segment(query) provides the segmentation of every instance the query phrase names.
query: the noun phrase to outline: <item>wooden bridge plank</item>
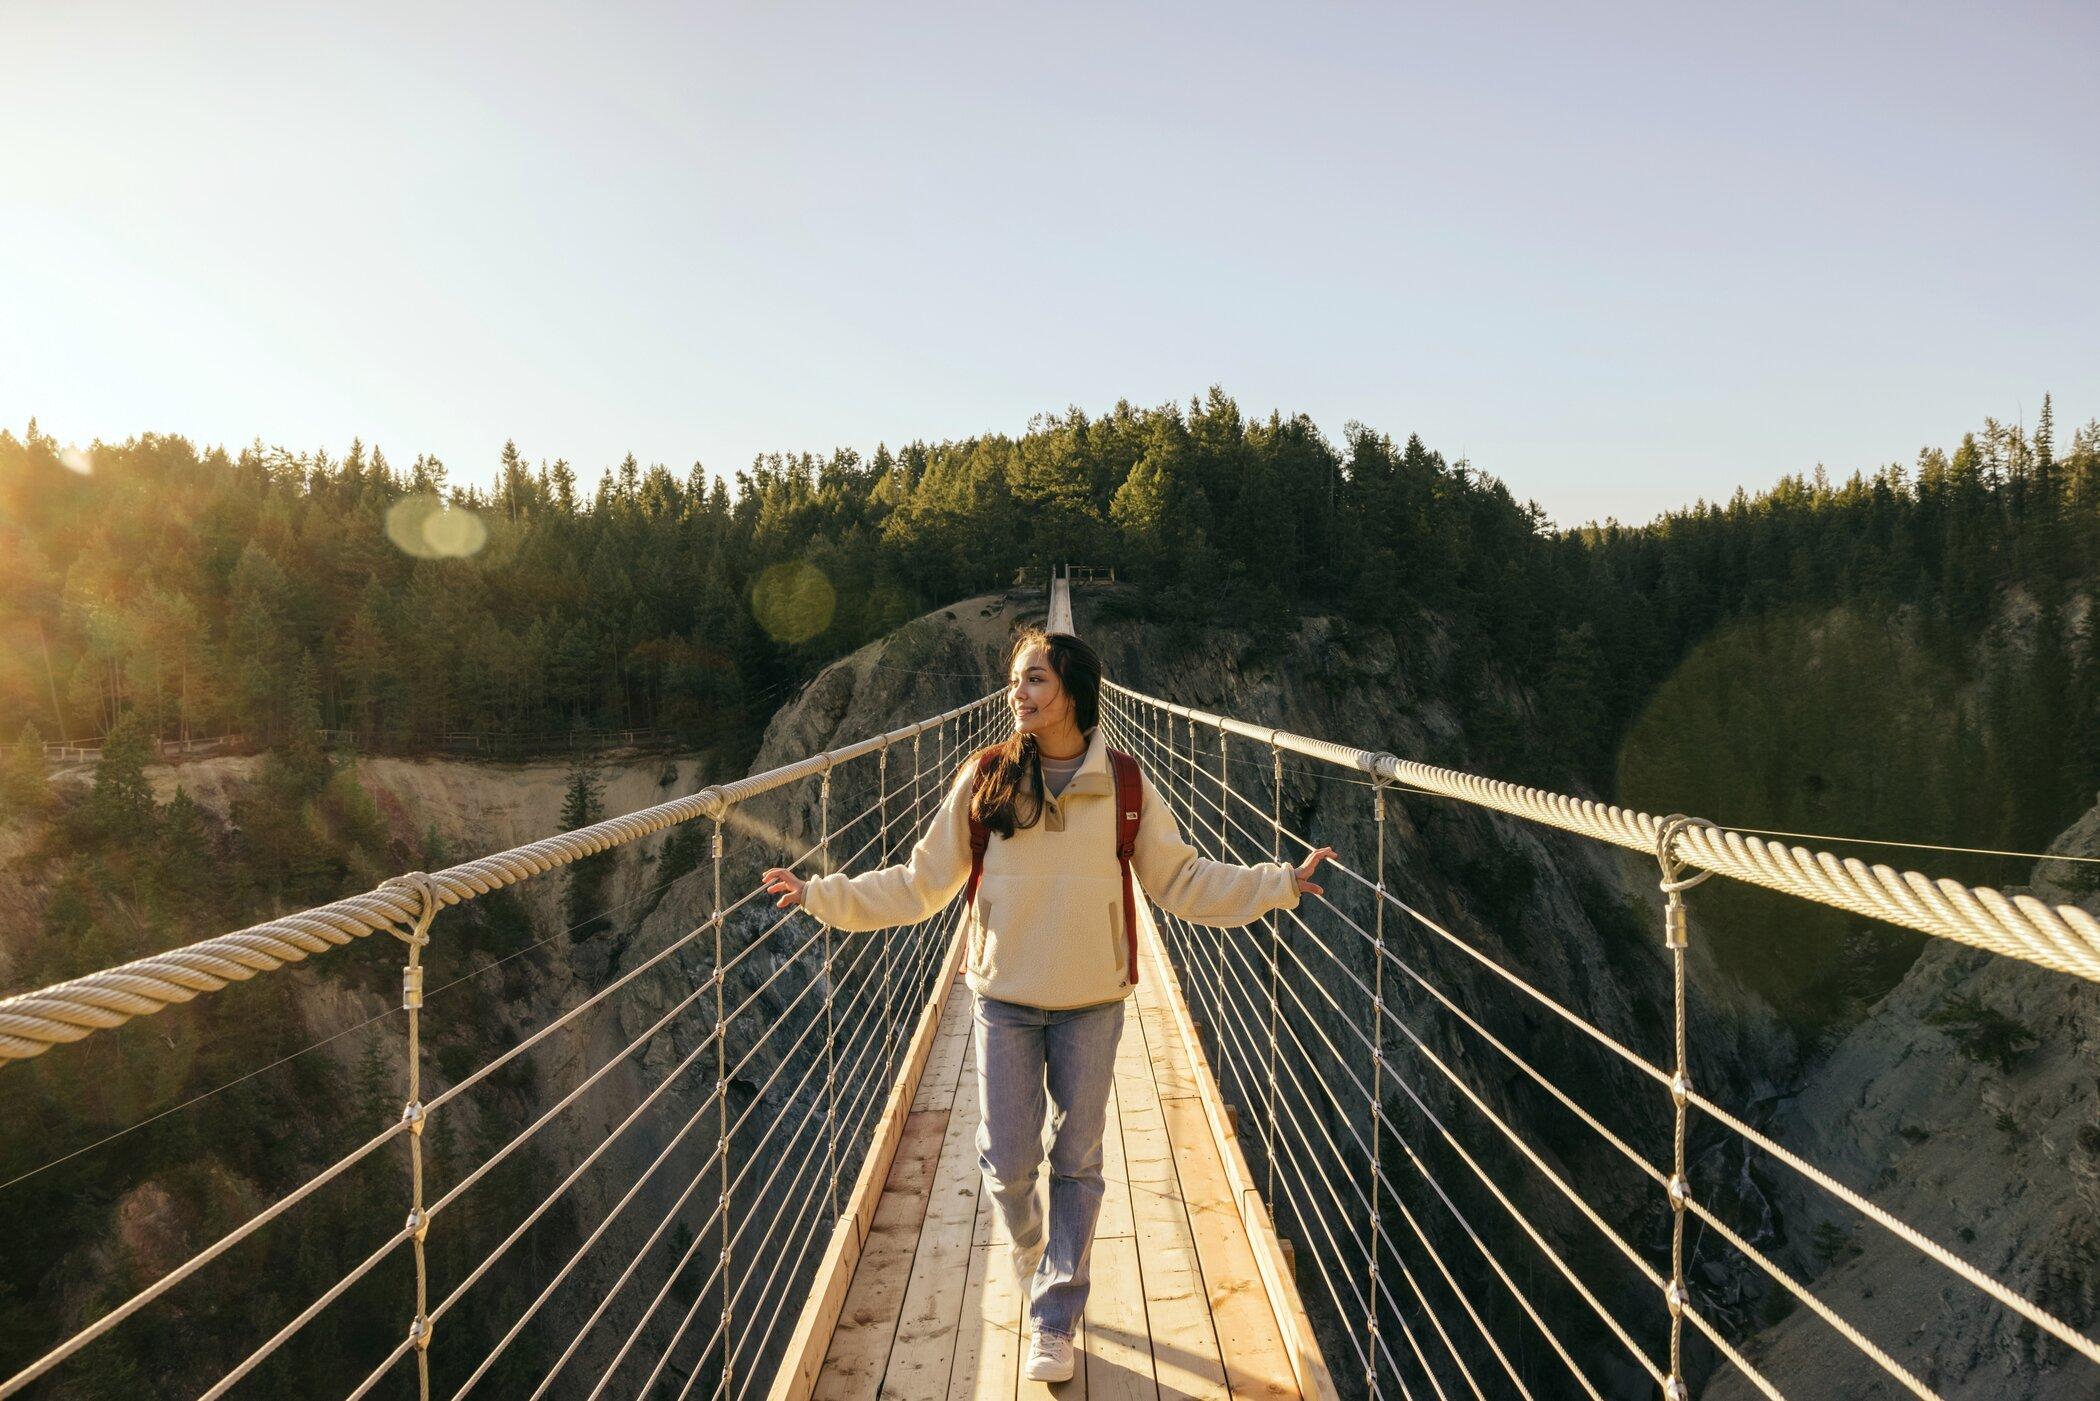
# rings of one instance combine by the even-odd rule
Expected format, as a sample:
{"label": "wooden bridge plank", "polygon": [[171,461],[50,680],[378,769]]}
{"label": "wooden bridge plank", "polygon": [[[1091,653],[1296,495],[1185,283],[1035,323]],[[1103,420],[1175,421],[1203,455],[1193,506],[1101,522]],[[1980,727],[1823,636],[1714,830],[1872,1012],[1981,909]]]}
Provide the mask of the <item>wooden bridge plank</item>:
{"label": "wooden bridge plank", "polygon": [[[946,1126],[881,1395],[899,1401],[920,1401],[946,1395],[962,1315],[981,1180],[976,1161],[975,1136],[978,1117],[975,1093],[957,1096]],[[960,1073],[965,1079],[974,1074],[974,1054],[967,1039]]]}
{"label": "wooden bridge plank", "polygon": [[[1009,1270],[1005,1246],[972,1247],[961,1325],[956,1334],[952,1372],[946,1395],[949,1401],[1016,1401],[1021,1350],[1022,1311],[1020,1297]],[[988,1200],[980,1204],[980,1212],[994,1210]]]}
{"label": "wooden bridge plank", "polygon": [[1209,1303],[1223,1354],[1228,1382],[1235,1397],[1292,1398],[1300,1395],[1283,1339],[1212,1140],[1210,1126],[1197,1099],[1163,1100],[1164,1115],[1184,1188]]}
{"label": "wooden bridge plank", "polygon": [[[1124,1145],[1119,1093],[1112,1081],[1103,1138],[1103,1171],[1105,1191],[1095,1235],[1096,1243],[1108,1238],[1128,1237],[1134,1234],[1134,1220],[1131,1209],[1128,1170]],[[1124,1040],[1129,1041],[1134,1034],[1126,1021]]]}
{"label": "wooden bridge plank", "polygon": [[1137,1032],[1137,1039],[1119,1052],[1118,1089],[1137,1247],[1159,1395],[1166,1401],[1176,1398],[1226,1398],[1230,1395],[1176,1165],[1161,1106],[1160,1089],[1152,1074],[1154,1059],[1142,1017],[1125,1023]]}
{"label": "wooden bridge plank", "polygon": [[938,1036],[918,1085],[912,1107],[914,1112],[950,1109],[962,1080],[961,1071],[971,1037],[974,994],[958,979],[949,992],[949,1001]]}
{"label": "wooden bridge plank", "polygon": [[813,1394],[820,1401],[861,1401],[878,1396],[888,1366],[914,1257],[919,1247],[926,1207],[950,1114],[944,1110],[910,1114],[839,1318],[834,1328]]}
{"label": "wooden bridge plank", "polygon": [[1084,1367],[1089,1401],[1157,1401],[1159,1394],[1153,1363],[1153,1342],[1149,1328],[1137,1240],[1134,1235],[1097,1236],[1092,1254],[1092,1287],[1087,1304]]}

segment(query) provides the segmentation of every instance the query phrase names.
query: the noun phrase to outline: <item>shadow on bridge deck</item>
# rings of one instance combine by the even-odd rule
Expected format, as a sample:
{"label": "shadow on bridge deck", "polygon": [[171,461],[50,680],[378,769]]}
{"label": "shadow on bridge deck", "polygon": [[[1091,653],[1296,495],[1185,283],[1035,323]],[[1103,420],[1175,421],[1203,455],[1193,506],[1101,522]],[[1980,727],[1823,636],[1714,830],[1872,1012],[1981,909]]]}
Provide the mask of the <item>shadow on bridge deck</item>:
{"label": "shadow on bridge deck", "polygon": [[1149,927],[1141,949],[1145,967],[1120,1047],[1105,1139],[1106,1194],[1092,1253],[1092,1289],[1078,1342],[1083,1356],[1072,1380],[1052,1387],[1019,1378],[1028,1340],[1021,1296],[1006,1269],[1007,1235],[981,1185],[974,1138],[978,1122],[969,991],[956,981],[815,1387],[818,1398],[1010,1398],[1053,1395],[1111,1401],[1132,1398],[1300,1397],[1281,1323],[1257,1266],[1254,1243],[1235,1206],[1226,1163],[1205,1112],[1198,1076],[1178,1028],[1156,937]]}

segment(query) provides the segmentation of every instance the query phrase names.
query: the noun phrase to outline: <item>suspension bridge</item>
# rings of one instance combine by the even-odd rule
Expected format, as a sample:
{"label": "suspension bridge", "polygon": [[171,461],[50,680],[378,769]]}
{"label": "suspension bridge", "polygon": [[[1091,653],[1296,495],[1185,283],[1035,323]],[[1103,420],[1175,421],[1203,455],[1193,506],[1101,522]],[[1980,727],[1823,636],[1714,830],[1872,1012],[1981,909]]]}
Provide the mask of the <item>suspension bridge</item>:
{"label": "suspension bridge", "polygon": [[[1742,882],[2089,981],[2100,981],[2100,924],[2084,910],[1507,783],[1205,711],[1110,683],[1103,700],[1109,743],[1137,755],[1188,839],[1215,860],[1280,859],[1332,844],[1325,893],[1240,930],[1203,927],[1141,899],[1142,976],[1117,1061],[1082,1368],[1056,1391],[1098,1398],[1828,1395],[1828,1379],[1767,1373],[1741,1346],[1747,1332],[1689,1268],[1703,1240],[1815,1316],[1893,1394],[1939,1395],[1901,1338],[1874,1337],[1769,1253],[1719,1181],[1701,1181],[1694,1140],[1731,1143],[1904,1245],[1951,1289],[1974,1290],[2100,1387],[2100,1342],[1988,1269],[1770,1135],[1701,1078],[1702,1000],[1689,989],[1702,881]],[[264,1321],[200,1394],[1007,1398],[1048,1390],[1017,1375],[1027,1326],[994,1214],[979,1196],[960,904],[915,927],[849,937],[765,901],[757,872],[770,864],[853,871],[904,859],[965,755],[1002,734],[1002,691],[938,714],[657,806],[0,1002],[0,1077],[94,1037],[382,933],[400,944],[399,1117],[122,1298],[93,1301],[25,1356],[0,1358],[0,1396],[82,1396],[97,1343],[159,1319],[269,1233],[300,1233],[332,1192],[383,1225],[363,1257],[299,1306]],[[1634,852],[1655,864],[1659,1001],[1643,1035],[1402,898],[1391,867],[1399,802],[1416,797]],[[707,913],[508,1046],[470,1064],[430,1053],[426,974],[446,960],[446,910],[687,822],[702,826]],[[540,1050],[563,1053],[564,1082],[476,1162],[432,1173],[431,1138]],[[302,1342],[353,1308],[402,1320],[354,1375],[317,1377],[298,1365]],[[513,1217],[491,1223],[477,1205],[506,1161],[554,1142],[585,1143]],[[563,1252],[518,1249],[556,1211],[576,1218]],[[524,1267],[531,1285],[491,1319],[488,1281]],[[1564,1116],[1561,1142],[1510,1110],[1519,1101]],[[1069,583],[1056,578],[1049,622],[1072,627]],[[1319,795],[1321,832],[1299,831],[1308,793]],[[574,1213],[589,1180],[598,1214]]]}

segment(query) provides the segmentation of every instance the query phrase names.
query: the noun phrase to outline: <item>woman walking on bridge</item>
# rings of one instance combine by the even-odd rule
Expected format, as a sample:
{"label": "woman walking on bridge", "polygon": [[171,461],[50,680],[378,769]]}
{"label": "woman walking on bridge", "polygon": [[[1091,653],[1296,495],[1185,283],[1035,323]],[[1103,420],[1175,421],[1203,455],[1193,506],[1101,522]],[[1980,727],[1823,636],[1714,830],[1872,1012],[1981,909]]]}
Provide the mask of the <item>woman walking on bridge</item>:
{"label": "woman walking on bridge", "polygon": [[[1015,726],[1011,739],[980,750],[961,766],[940,809],[904,863],[857,875],[829,874],[804,881],[784,867],[765,871],[765,888],[839,931],[867,931],[918,924],[969,886],[967,985],[973,993],[980,1171],[1011,1236],[1013,1269],[1027,1299],[1035,1336],[1024,1371],[1031,1380],[1062,1381],[1074,1374],[1072,1339],[1089,1293],[1092,1240],[1104,1192],[1102,1135],[1126,1003],[1139,977],[1121,844],[1128,839],[1128,868],[1154,904],[1191,922],[1224,927],[1245,925],[1274,909],[1294,909],[1302,892],[1323,893],[1310,877],[1331,848],[1315,849],[1301,867],[1277,860],[1248,866],[1204,858],[1180,836],[1172,812],[1134,762],[1109,750],[1098,722],[1102,670],[1098,654],[1077,636],[1028,628],[1018,636],[1009,659],[1008,698]],[[1047,1136],[1051,1178],[1047,1223],[1035,1192]],[[1118,768],[1141,800],[1128,810],[1118,801]]]}

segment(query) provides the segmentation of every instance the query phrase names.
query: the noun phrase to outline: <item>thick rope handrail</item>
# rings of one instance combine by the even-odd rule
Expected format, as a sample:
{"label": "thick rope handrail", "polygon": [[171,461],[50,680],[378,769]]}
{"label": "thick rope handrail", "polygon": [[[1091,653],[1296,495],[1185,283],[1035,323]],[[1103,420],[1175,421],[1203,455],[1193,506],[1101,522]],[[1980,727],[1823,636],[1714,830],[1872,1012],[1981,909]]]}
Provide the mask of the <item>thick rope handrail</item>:
{"label": "thick rope handrail", "polygon": [[[1388,1120],[1381,1105],[1368,1105],[1373,1116],[1393,1134],[1399,1147],[1452,1214],[1506,1288],[1568,1370],[1575,1383],[1594,1401],[1601,1401],[1599,1393],[1574,1360],[1563,1341],[1480,1236],[1415,1151],[1407,1135]],[[1537,1231],[1402,1077],[1395,1082],[1439,1135],[1538,1248],[1597,1310],[1601,1319],[1617,1333],[1617,1323],[1573,1276],[1567,1265]],[[1642,1364],[1655,1371],[1644,1354],[1620,1331],[1620,1337]],[[1489,1347],[1501,1356],[1500,1348],[1483,1329]],[[1167,919],[1170,926],[1178,922],[1171,914]],[[1188,817],[1198,820],[1191,808]]]}
{"label": "thick rope handrail", "polygon": [[[1665,1080],[1678,1104],[1675,1134],[1677,1164],[1672,1193],[1683,1177],[1683,1110],[1695,1108],[1782,1161],[2045,1332],[2093,1361],[2100,1361],[2100,1344],[2069,1327],[2047,1310],[2032,1303],[1851,1190],[1689,1089],[1683,1081],[1684,1043],[1681,971],[1678,979],[1677,1054],[1678,1074]],[[1177,749],[1156,739],[1143,725],[1119,725],[1123,736],[1151,749],[1153,758],[1169,759],[1175,780],[1166,796],[1192,826],[1192,831],[1215,844],[1219,853],[1233,860],[1242,859],[1234,833],[1253,843],[1256,836],[1227,809],[1235,802],[1251,814],[1255,826],[1273,825],[1278,834],[1307,847],[1306,839],[1274,820],[1231,786],[1224,777],[1195,762],[1194,737],[1198,722],[1218,719],[1126,692],[1147,703],[1182,715],[1190,725],[1190,752],[1185,758]],[[1557,824],[1630,847],[1637,844],[1627,834],[1639,832],[1643,820],[1656,823],[1655,842],[1647,849],[1662,865],[1665,893],[1677,893],[1716,874],[1733,874],[1722,860],[1711,860],[1693,874],[1685,874],[1687,868],[1700,867],[1699,850],[1710,847],[1728,853],[1750,852],[1768,860],[1775,849],[1747,839],[1747,834],[1726,832],[1687,818],[1648,819],[1645,815],[1587,805],[1594,810],[1616,814],[1620,831],[1600,831],[1568,821]],[[2094,921],[2080,909],[2053,909],[2023,897],[2009,898],[1999,891],[1966,888],[1952,882],[1932,882],[1923,877],[1907,876],[1899,884],[1926,903],[1933,892],[1942,895],[1968,925],[1985,918],[2007,939],[2022,938],[2023,918],[2052,937],[2068,934],[2080,921],[2089,928]],[[1809,1299],[1811,1308],[1861,1352],[1912,1394],[1931,1398],[1935,1393],[1841,1317],[1817,1300]],[[1680,1316],[1708,1338],[1736,1368],[1764,1394],[1777,1397],[1778,1391],[1739,1355],[1692,1307],[1680,1284],[1673,1287],[1673,1321]],[[1686,1208],[1792,1292],[1807,1300],[1808,1293],[1743,1241],[1686,1193]],[[1389,1008],[1385,1018],[1433,1062],[1465,1097],[1474,1102],[1521,1152],[1526,1147],[1468,1087],[1435,1057]],[[1845,864],[1816,853],[1796,852],[1797,856],[1812,859],[1812,870],[1822,882],[1823,890],[1807,895],[1844,908],[1855,908],[1834,884],[1848,874]],[[1653,1285],[1660,1279],[1619,1237],[1600,1221],[1551,1169],[1533,1159],[1535,1164],[1620,1250]],[[1599,1034],[1583,1019],[1518,980],[1511,980],[1576,1026],[1604,1039],[1609,1047],[1652,1078],[1666,1079],[1659,1069]],[[1417,922],[1509,979],[1511,975],[1466,943],[1384,889],[1381,882],[1374,892],[1407,912]],[[1335,971],[1367,997],[1372,991],[1335,957],[1334,951],[1294,911],[1287,916],[1307,937],[1307,941],[1336,964]],[[1311,986],[1337,1014],[1344,1012],[1320,975],[1293,946],[1284,949]],[[1359,1093],[1368,1092],[1315,1019],[1308,1023]],[[2029,948],[1996,948],[1997,952],[2082,975],[2069,957],[2055,965]],[[1227,972],[1242,999],[1257,997],[1240,978],[1233,960],[1223,956],[1222,940],[1216,965],[1220,983]],[[1321,896],[1317,903],[1367,941],[1372,937],[1343,911]],[[1479,1024],[1409,969],[1411,975],[1447,1008],[1480,1032]],[[1605,1136],[1653,1179],[1657,1171],[1607,1132]],[[1357,750],[1358,765],[1376,773],[1385,757]],[[1229,999],[1223,1007],[1223,1029],[1236,1029],[1251,1038],[1252,1033],[1237,1025]],[[1368,889],[1374,889],[1371,882],[1337,859],[1332,865]],[[1316,1075],[1313,1079],[1339,1113],[1343,1108],[1333,1089]],[[1311,1010],[1296,992],[1286,989],[1299,1017],[1311,1017]],[[1554,1096],[1600,1131],[1602,1126],[1561,1094]],[[1673,1280],[1682,1278],[1681,1244],[1673,1247]],[[1947,936],[1982,947],[1992,947],[1981,938],[1965,938],[1961,929]],[[1514,803],[1496,804],[1500,810],[1521,816],[1534,816]],[[1758,882],[1783,891],[1790,889],[1782,875]],[[1283,732],[1254,731],[1251,736],[1275,744]],[[1672,1379],[1679,1370],[1674,1326],[1672,1342]],[[1342,1122],[1360,1151],[1365,1145],[1344,1118]],[[1250,728],[1233,722],[1219,728],[1245,734]],[[1307,1090],[1292,1071],[1293,1089],[1303,1098]],[[1293,1030],[1290,1038],[1303,1056],[1309,1051]],[[1383,1122],[1383,1110],[1373,1103],[1372,1117]],[[1292,1125],[1302,1138],[1304,1130],[1292,1111]],[[1405,968],[1404,962],[1382,948],[1386,958]],[[2055,948],[2076,951],[2075,940],[2068,945],[2060,941]],[[1499,1197],[1493,1183],[1482,1176],[1482,1184]],[[1552,1090],[1550,1083],[1533,1071],[1532,1078]],[[1191,950],[1201,950],[1204,941],[1191,938]],[[1529,1071],[1522,1059],[1510,1054],[1510,1059]],[[1928,928],[1923,919],[1912,922],[1914,927]],[[1465,1159],[1466,1153],[1454,1142],[1451,1146]],[[1665,921],[1673,935],[1678,925]],[[1319,757],[1340,761],[1330,752]],[[1219,756],[1222,761],[1224,740],[1221,735]],[[1295,1168],[1304,1187],[1303,1169]],[[1199,802],[1210,815],[1197,811]],[[1404,1081],[1400,1087],[1414,1097]],[[1548,800],[1555,795],[1534,795]],[[1923,902],[1917,908],[1931,910]]]}
{"label": "thick rope handrail", "polygon": [[[26,993],[0,999],[0,1064],[33,1056],[111,1028],[379,932],[414,926],[421,898],[398,885],[378,889]],[[995,702],[1003,692],[993,692],[951,710],[857,742],[673,800],[431,873],[430,879],[443,905],[455,905],[700,816],[716,817],[763,794],[937,728]]]}
{"label": "thick rope handrail", "polygon": [[[1392,964],[1501,1054],[1659,1186],[1666,1183],[1665,1176],[1579,1102],[1575,1101],[1492,1033],[1391,949],[1378,947],[1382,961]],[[1667,1085],[1668,1075],[1519,978],[1398,897],[1371,882],[1336,858],[1329,865],[1352,878],[1385,902],[1397,908],[1487,966],[1595,1038],[1657,1082]],[[1335,971],[1370,998],[1371,990],[1343,963],[1296,911],[1285,911],[1287,918],[1335,964]],[[1311,898],[1368,943],[1375,943],[1370,934],[1323,894]],[[1287,944],[1284,949],[1305,971],[1310,985],[1341,1013],[1323,983]],[[1400,1020],[1397,1014],[1380,999],[1376,1000],[1383,1021],[1390,1021],[1413,1040],[1413,1033]],[[1191,820],[1200,822],[1205,830],[1237,855],[1237,848],[1206,819],[1198,817],[1190,810]],[[1306,846],[1303,838],[1285,827],[1279,831]],[[1316,1021],[1311,1023],[1316,1034],[1325,1038]],[[1251,837],[1227,816],[1227,823]],[[1351,1028],[1360,1043],[1365,1041],[1361,1032]],[[1264,814],[1258,814],[1265,821],[1271,820]]]}
{"label": "thick rope handrail", "polygon": [[[1684,828],[1675,834],[1675,853],[1685,864],[2100,983],[2100,920],[2074,905],[2052,906],[2026,895],[2016,895],[1773,842],[1727,827]],[[1499,812],[1582,834],[1652,856],[1667,820],[1651,814],[1398,758],[1389,752],[1362,750],[1183,706],[1103,680],[1103,688],[1197,723]]]}

